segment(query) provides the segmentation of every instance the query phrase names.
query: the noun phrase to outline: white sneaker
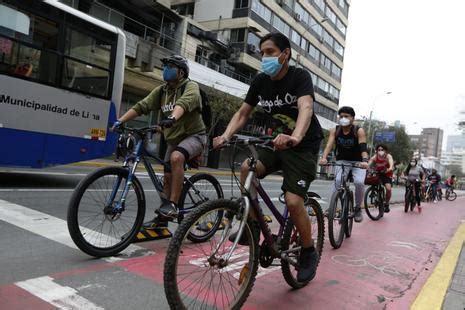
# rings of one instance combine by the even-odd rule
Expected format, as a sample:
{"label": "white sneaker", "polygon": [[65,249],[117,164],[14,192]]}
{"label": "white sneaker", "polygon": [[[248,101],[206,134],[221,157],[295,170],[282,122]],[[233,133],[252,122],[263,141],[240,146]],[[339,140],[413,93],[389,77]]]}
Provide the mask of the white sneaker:
{"label": "white sneaker", "polygon": [[433,203],[437,203],[437,200],[434,200]]}

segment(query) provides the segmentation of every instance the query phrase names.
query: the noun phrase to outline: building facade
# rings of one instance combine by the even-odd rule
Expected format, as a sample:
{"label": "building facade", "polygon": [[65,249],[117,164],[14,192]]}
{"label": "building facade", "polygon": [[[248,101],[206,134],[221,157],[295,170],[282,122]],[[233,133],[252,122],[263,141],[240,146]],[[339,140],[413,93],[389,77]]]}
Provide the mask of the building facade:
{"label": "building facade", "polygon": [[409,135],[410,140],[413,145],[416,152],[422,156],[440,158],[442,150],[443,130],[439,128],[423,128],[423,129],[420,135]]}

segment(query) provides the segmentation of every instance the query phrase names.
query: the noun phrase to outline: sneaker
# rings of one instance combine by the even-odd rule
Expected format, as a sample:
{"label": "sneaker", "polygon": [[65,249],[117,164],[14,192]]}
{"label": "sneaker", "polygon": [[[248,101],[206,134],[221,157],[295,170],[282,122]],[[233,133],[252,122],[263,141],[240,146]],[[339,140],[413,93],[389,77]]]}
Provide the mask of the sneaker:
{"label": "sneaker", "polygon": [[418,212],[421,213],[422,211],[422,207],[420,206],[416,207],[418,208]]}
{"label": "sneaker", "polygon": [[168,219],[166,220],[174,219],[178,216],[177,207],[175,203],[173,202],[169,202],[164,204],[159,208],[159,209],[154,212],[158,213],[161,217]]}
{"label": "sneaker", "polygon": [[389,205],[387,202],[384,206],[384,213],[389,213],[390,211]]}
{"label": "sneaker", "polygon": [[155,216],[152,220],[147,222],[143,223],[142,227],[145,229],[150,229],[152,230],[157,229],[161,229],[168,228],[168,221],[160,218],[159,216]]}
{"label": "sneaker", "polygon": [[[247,235],[244,231],[241,237],[238,242],[239,245],[248,246],[249,244],[249,240]],[[237,237],[238,231],[237,231],[233,233],[228,237],[228,240],[233,243]]]}
{"label": "sneaker", "polygon": [[306,282],[311,281],[315,277],[318,264],[319,260],[319,255],[317,251],[314,247],[309,248],[302,248],[298,261],[299,267],[297,275],[297,282]]}
{"label": "sneaker", "polygon": [[439,201],[435,200],[432,202],[436,204],[436,203]]}
{"label": "sneaker", "polygon": [[355,222],[359,223],[363,221],[363,216],[362,211],[360,207],[355,207],[354,214],[354,218]]}

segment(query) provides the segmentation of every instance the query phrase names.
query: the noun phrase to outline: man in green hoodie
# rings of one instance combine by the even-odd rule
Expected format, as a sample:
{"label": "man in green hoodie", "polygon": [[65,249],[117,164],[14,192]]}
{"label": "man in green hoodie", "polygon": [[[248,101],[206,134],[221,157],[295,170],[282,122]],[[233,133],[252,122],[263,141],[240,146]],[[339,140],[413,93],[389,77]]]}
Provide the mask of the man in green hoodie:
{"label": "man in green hoodie", "polygon": [[171,168],[163,173],[165,182],[164,191],[169,202],[162,205],[155,213],[157,214],[153,220],[144,224],[144,228],[159,228],[167,226],[167,221],[177,217],[177,205],[183,184],[185,162],[199,156],[202,152],[207,141],[206,128],[202,119],[201,108],[201,97],[198,84],[188,79],[189,71],[188,62],[184,57],[177,55],[162,59],[163,67],[163,78],[167,83],[156,88],[146,97],[137,103],[114,123],[114,127],[122,126],[121,124],[131,120],[138,116],[161,110],[163,118],[159,125],[164,129],[163,133],[167,144],[167,150],[164,161],[170,161]]}

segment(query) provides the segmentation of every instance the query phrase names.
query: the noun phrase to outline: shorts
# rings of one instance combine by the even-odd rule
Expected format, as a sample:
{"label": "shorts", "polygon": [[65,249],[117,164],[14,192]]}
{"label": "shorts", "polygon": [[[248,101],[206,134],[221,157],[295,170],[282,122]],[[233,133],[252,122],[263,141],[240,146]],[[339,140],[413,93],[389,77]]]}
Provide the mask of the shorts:
{"label": "shorts", "polygon": [[383,185],[387,184],[391,184],[392,186],[392,178],[388,176],[387,176],[384,174],[379,174],[379,177]]}
{"label": "shorts", "polygon": [[[169,162],[172,151],[178,151],[182,153],[185,157],[185,161],[189,161],[198,156],[201,155],[207,142],[207,135],[202,133],[203,134],[195,134],[188,137],[183,140],[178,144],[168,144],[166,152],[164,159],[165,162]],[[165,166],[165,173],[171,172],[170,166]]]}
{"label": "shorts", "polygon": [[260,179],[271,173],[282,170],[283,176],[283,183],[281,188],[285,192],[290,192],[299,196],[305,199],[310,183],[315,179],[316,175],[318,155],[310,152],[295,151],[294,149],[290,149],[279,151],[273,151],[266,149],[259,149],[259,161],[265,166],[266,172],[265,176],[261,176]]}

